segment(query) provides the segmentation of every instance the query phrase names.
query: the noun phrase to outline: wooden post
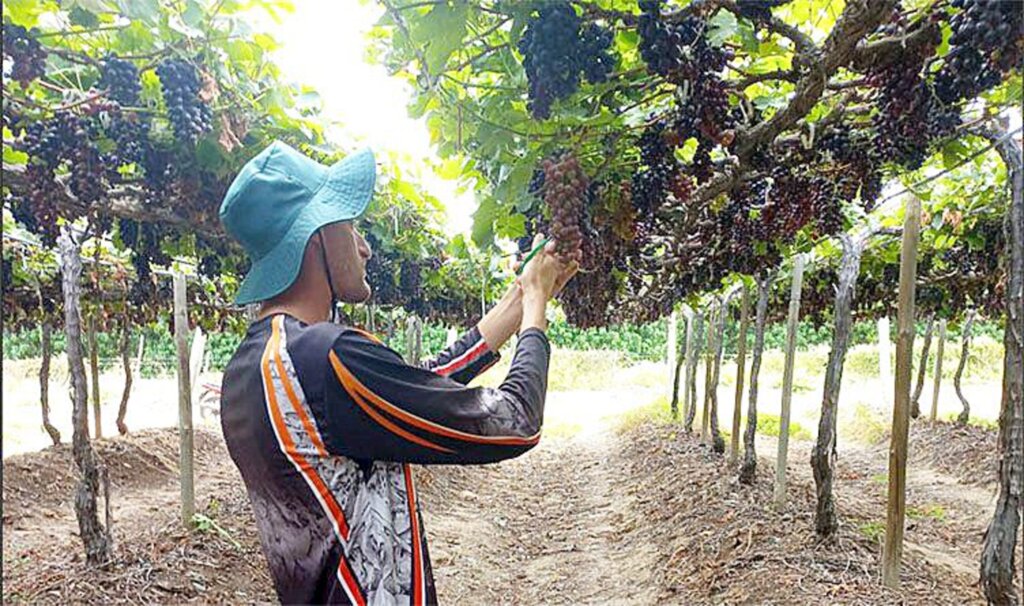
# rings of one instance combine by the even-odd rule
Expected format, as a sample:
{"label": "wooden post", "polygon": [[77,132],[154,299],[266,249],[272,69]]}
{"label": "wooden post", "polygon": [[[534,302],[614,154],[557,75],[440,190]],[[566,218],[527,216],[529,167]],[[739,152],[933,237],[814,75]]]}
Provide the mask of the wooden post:
{"label": "wooden post", "polygon": [[920,199],[911,194],[906,203],[900,265],[900,282],[898,304],[898,334],[891,442],[889,452],[887,523],[882,565],[883,585],[892,588],[899,588],[905,515],[905,482],[913,354],[914,324],[914,307],[916,283],[917,255],[921,209]]}
{"label": "wooden post", "polygon": [[145,343],[145,332],[140,330],[139,337],[139,341],[135,364],[135,369],[141,377],[141,367],[143,360],[144,351]]}
{"label": "wooden post", "polygon": [[710,419],[709,412],[711,405],[712,394],[714,389],[713,382],[713,373],[715,342],[715,331],[716,313],[719,313],[712,302],[708,315],[707,332],[707,349],[705,353],[705,383],[704,398],[701,421],[702,421],[700,438],[702,443],[707,443],[709,434],[709,423]]}
{"label": "wooden post", "polygon": [[796,340],[799,318],[799,312],[804,266],[804,256],[798,253],[793,260],[793,267],[791,292],[787,323],[787,331],[783,383],[778,442],[778,451],[774,492],[774,506],[780,510],[785,504],[786,496],[788,445]]}
{"label": "wooden post", "polygon": [[[677,312],[673,309],[672,313],[669,318],[667,339],[666,356],[668,372],[668,383],[673,391],[675,386],[675,364],[677,356],[676,354],[677,346],[676,342],[678,338],[678,325]],[[668,396],[671,400],[672,393]]]}
{"label": "wooden post", "polygon": [[58,239],[61,279],[64,302],[64,325],[73,409],[72,414],[73,431],[72,442],[73,457],[79,472],[79,481],[73,501],[79,528],[79,535],[85,547],[87,563],[98,565],[106,563],[110,558],[111,540],[108,528],[104,528],[98,518],[97,499],[100,474],[98,461],[90,441],[88,423],[88,392],[84,359],[81,342],[80,287],[81,265],[80,246],[65,227]]}
{"label": "wooden post", "polygon": [[987,599],[992,605],[1007,606],[1019,601],[1019,586],[1015,597],[1015,584],[1020,582],[1015,555],[1024,498],[1024,394],[1024,160],[1020,145],[1009,135],[1008,125],[1004,123],[1002,131],[989,137],[999,142],[997,147],[1007,169],[1011,188],[1011,200],[1004,219],[1006,283],[1005,294],[1004,368],[999,425],[999,462],[998,473],[999,493],[991,521],[986,530],[980,563],[981,584]]}
{"label": "wooden post", "polygon": [[202,365],[205,353],[206,337],[201,328],[197,326],[193,332],[189,355],[189,375],[191,392],[190,401],[195,402],[198,398],[201,379]]}
{"label": "wooden post", "polygon": [[691,309],[687,317],[686,348],[684,365],[683,396],[683,409],[682,414],[684,421],[691,405],[690,391],[689,386],[693,375],[692,363],[695,346],[694,342],[696,321],[696,309]]}
{"label": "wooden post", "polygon": [[740,328],[737,337],[737,367],[736,382],[729,461],[731,465],[737,463],[739,448],[742,405],[742,400],[744,385],[746,346],[746,340],[749,322],[749,289],[745,283],[742,288]]}
{"label": "wooden post", "polygon": [[407,318],[405,335],[406,337],[406,357],[410,365],[419,365],[422,357],[422,323],[418,316],[412,315]]}
{"label": "wooden post", "polygon": [[692,319],[688,314],[684,314],[686,322],[686,343],[682,350],[677,352],[674,364],[675,367],[673,376],[672,389],[670,397],[670,414],[673,420],[679,419],[679,392],[681,376],[685,361],[688,357],[688,351],[691,344],[692,336]]}
{"label": "wooden post", "polygon": [[890,325],[890,321],[887,316],[878,319],[877,323],[878,343],[879,367],[880,380],[882,384],[881,393],[887,406],[893,404],[889,398],[892,383]]}
{"label": "wooden post", "polygon": [[755,442],[756,438],[757,418],[757,406],[759,389],[759,374],[764,346],[764,338],[768,305],[773,274],[766,273],[756,277],[757,289],[757,301],[755,311],[754,342],[751,357],[751,366],[749,380],[747,412],[747,422],[744,434],[744,457],[738,477],[740,482],[749,485],[756,479],[757,457]]}
{"label": "wooden post", "polygon": [[97,346],[95,312],[90,314],[87,326],[87,338],[88,342],[91,374],[94,423],[94,439],[102,438],[101,403],[101,398],[99,382],[98,348]]}
{"label": "wooden post", "polygon": [[695,311],[694,322],[694,345],[690,362],[690,367],[687,372],[688,382],[686,387],[687,391],[687,399],[688,405],[685,413],[684,424],[684,428],[686,432],[692,432],[693,425],[696,414],[696,404],[697,394],[696,385],[697,373],[703,341],[704,319],[703,312],[698,309]]}
{"label": "wooden post", "polygon": [[718,308],[718,324],[714,338],[713,361],[713,368],[710,385],[706,391],[710,394],[708,414],[710,420],[709,437],[714,453],[725,454],[725,444],[719,429],[718,408],[718,396],[717,389],[719,384],[721,360],[726,327],[728,299],[719,301]]}
{"label": "wooden post", "polygon": [[937,338],[935,368],[933,381],[933,395],[930,416],[930,421],[935,422],[937,419],[937,410],[939,398],[942,370],[942,365],[947,324],[945,319],[940,319],[938,327],[938,334]]}
{"label": "wooden post", "polygon": [[194,481],[193,420],[192,415],[188,336],[188,321],[185,277],[176,271],[173,275],[174,330],[178,361],[179,414],[181,505],[182,524],[190,529],[195,510],[194,499]]}

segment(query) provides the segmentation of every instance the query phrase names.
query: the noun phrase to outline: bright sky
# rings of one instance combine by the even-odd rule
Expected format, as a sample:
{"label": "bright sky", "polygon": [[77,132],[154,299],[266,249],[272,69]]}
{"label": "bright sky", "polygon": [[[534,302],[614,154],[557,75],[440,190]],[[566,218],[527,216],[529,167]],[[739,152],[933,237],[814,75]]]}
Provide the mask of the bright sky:
{"label": "bright sky", "polygon": [[[298,0],[293,14],[282,13],[282,23],[260,23],[281,45],[273,57],[281,69],[284,79],[311,86],[322,95],[324,120],[339,123],[338,131],[327,135],[337,144],[353,138],[373,147],[379,154],[387,150],[409,155],[409,162],[417,164],[428,158],[436,159],[436,154],[429,144],[429,133],[424,121],[409,118],[405,107],[411,97],[411,89],[396,78],[390,77],[384,67],[366,62],[366,33],[382,15],[384,9],[375,2],[364,3],[353,0]],[[422,172],[421,184],[445,205],[448,215],[446,230],[449,234],[468,233],[472,222],[471,214],[476,208],[472,192],[459,194],[457,182],[441,179],[428,169]]]}

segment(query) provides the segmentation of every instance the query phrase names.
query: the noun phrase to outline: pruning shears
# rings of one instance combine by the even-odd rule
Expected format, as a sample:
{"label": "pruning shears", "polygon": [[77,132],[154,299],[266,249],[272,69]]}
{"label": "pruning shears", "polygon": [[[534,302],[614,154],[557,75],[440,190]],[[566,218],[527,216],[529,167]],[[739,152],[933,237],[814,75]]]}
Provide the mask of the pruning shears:
{"label": "pruning shears", "polygon": [[520,264],[516,272],[516,276],[521,276],[528,262],[540,252],[550,241],[550,237],[545,237],[542,241],[529,252]]}

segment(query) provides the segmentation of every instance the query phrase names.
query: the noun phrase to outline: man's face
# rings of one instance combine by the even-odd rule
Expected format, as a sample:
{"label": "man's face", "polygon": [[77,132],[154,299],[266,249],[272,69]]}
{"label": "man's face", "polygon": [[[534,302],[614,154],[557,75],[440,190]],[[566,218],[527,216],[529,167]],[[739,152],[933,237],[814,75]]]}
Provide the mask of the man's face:
{"label": "man's face", "polygon": [[360,303],[365,301],[371,296],[371,290],[366,280],[366,264],[372,254],[368,243],[350,222],[327,225],[321,230],[327,259],[330,266],[330,274],[334,282],[334,291],[343,303]]}

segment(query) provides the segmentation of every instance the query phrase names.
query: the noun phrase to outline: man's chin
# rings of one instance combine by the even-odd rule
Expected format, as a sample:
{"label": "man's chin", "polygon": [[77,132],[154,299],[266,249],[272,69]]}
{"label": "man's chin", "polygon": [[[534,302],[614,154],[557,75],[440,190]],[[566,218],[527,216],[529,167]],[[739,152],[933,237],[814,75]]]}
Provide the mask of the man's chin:
{"label": "man's chin", "polygon": [[343,303],[356,304],[365,303],[370,299],[372,292],[370,286],[364,283],[362,288],[357,291],[347,293],[342,297]]}

